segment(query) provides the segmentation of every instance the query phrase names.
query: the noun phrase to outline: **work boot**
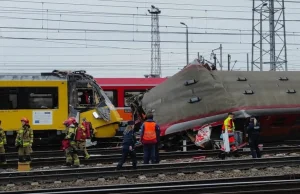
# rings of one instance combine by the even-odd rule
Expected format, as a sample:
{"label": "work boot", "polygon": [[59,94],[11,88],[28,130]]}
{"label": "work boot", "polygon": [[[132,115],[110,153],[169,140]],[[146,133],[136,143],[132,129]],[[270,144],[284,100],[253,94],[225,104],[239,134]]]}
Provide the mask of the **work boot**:
{"label": "work boot", "polygon": [[73,167],[79,167],[80,165],[80,161],[78,155],[75,155],[74,153],[73,157],[74,161],[73,159]]}
{"label": "work boot", "polygon": [[19,162],[25,162],[24,157],[25,156],[19,156]]}
{"label": "work boot", "polygon": [[85,154],[85,159],[89,159],[90,157],[90,155],[88,153],[86,156]]}
{"label": "work boot", "polygon": [[71,166],[72,164],[70,162],[66,162],[66,166]]}
{"label": "work boot", "polygon": [[7,164],[6,157],[5,153],[2,158],[2,162],[1,160],[2,164]]}
{"label": "work boot", "polygon": [[0,157],[0,164],[2,165],[8,163],[6,162],[6,158],[5,154],[1,154]]}
{"label": "work boot", "polygon": [[116,168],[117,172],[118,171],[122,169],[122,167],[118,166]]}
{"label": "work boot", "polygon": [[122,170],[121,169],[123,165],[124,164],[120,161],[117,165],[116,169],[118,170]]}
{"label": "work boot", "polygon": [[132,165],[134,170],[138,169],[137,168],[137,164],[134,164]]}
{"label": "work boot", "polygon": [[30,155],[26,155],[25,158],[26,162],[30,162],[31,160],[31,159]]}
{"label": "work boot", "polygon": [[226,156],[226,153],[224,152],[220,152],[218,156],[220,159],[225,160]]}

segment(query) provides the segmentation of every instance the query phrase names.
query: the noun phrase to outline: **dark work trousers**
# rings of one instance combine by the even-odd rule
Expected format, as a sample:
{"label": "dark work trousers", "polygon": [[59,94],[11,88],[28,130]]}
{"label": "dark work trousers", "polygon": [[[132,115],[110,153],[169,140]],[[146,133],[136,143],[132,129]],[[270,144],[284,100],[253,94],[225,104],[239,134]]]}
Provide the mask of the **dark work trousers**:
{"label": "dark work trousers", "polygon": [[149,164],[150,159],[151,159],[151,163],[154,164],[155,162],[155,145],[157,144],[144,144],[143,146],[144,154],[144,158],[143,156],[144,162],[144,164]]}
{"label": "dark work trousers", "polygon": [[160,162],[159,153],[159,143],[158,143],[156,144],[155,145],[155,163],[159,163]]}
{"label": "dark work trousers", "polygon": [[249,136],[249,143],[251,151],[252,157],[255,158],[261,158],[261,155],[258,145],[259,134],[251,134],[253,135]]}
{"label": "dark work trousers", "polygon": [[129,146],[127,145],[123,145],[122,152],[122,158],[118,164],[117,167],[117,169],[121,169],[124,163],[125,163],[128,156],[129,154],[130,156],[132,161],[132,165],[135,169],[137,165],[136,155],[135,150],[130,151],[129,148]]}

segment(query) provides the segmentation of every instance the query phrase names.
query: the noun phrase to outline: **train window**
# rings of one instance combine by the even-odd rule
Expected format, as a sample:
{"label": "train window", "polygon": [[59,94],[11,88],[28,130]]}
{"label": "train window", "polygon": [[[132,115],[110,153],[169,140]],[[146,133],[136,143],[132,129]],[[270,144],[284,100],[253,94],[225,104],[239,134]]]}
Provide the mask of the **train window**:
{"label": "train window", "polygon": [[95,104],[99,104],[101,100],[101,98],[99,94],[95,91],[94,94]]}
{"label": "train window", "polygon": [[[56,87],[34,87],[30,88],[23,88],[25,89],[24,93],[27,93],[28,96],[28,103],[29,109],[57,109],[58,107],[58,88]],[[19,90],[22,91],[22,90],[23,89]]]}
{"label": "train window", "polygon": [[9,94],[9,97],[10,105],[12,109],[16,109],[18,105],[18,101],[17,94]]}
{"label": "train window", "polygon": [[77,92],[78,100],[80,105],[91,105],[95,104],[94,101],[94,93],[93,89],[78,89]]}
{"label": "train window", "polygon": [[56,87],[12,87],[8,88],[4,87],[0,89],[0,100],[6,103],[1,103],[0,105],[0,109],[4,110],[9,109],[57,109],[58,107],[58,88]]}
{"label": "train window", "polygon": [[0,109],[2,110],[9,109],[13,109],[17,108],[18,103],[17,99],[17,95],[16,90],[13,90],[9,88],[0,88],[0,101],[1,101],[0,105]]}
{"label": "train window", "polygon": [[125,89],[124,96],[124,103],[125,107],[128,107],[129,106],[126,101],[127,99],[132,97],[136,95],[142,94],[142,93],[146,92],[146,90],[142,90],[132,91],[126,91]]}
{"label": "train window", "polygon": [[114,90],[107,91],[109,90],[105,91],[104,92],[107,96],[111,102],[115,107],[118,107],[117,100],[117,92],[118,91]]}

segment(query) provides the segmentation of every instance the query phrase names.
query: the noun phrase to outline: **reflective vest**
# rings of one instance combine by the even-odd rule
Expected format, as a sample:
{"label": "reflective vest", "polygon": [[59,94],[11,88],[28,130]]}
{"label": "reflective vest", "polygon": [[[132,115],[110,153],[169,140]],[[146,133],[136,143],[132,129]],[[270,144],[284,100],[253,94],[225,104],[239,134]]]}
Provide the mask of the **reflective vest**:
{"label": "reflective vest", "polygon": [[67,131],[65,139],[69,140],[70,141],[70,145],[72,145],[76,144],[75,140],[76,132],[76,127],[73,125],[69,126],[69,127]]}
{"label": "reflective vest", "polygon": [[0,147],[1,147],[5,146],[3,145],[6,144],[6,136],[4,131],[0,126]]}
{"label": "reflective vest", "polygon": [[144,131],[142,139],[142,143],[147,144],[153,144],[157,143],[156,132],[156,123],[154,122],[146,122],[148,121],[144,122]]}
{"label": "reflective vest", "polygon": [[29,145],[33,143],[33,130],[28,127],[29,126],[25,126],[23,127],[18,131],[16,139],[16,145],[23,146],[21,147],[26,147],[31,146]]}
{"label": "reflective vest", "polygon": [[235,126],[233,121],[232,118],[228,117],[224,120],[224,122],[222,127],[222,131],[225,132],[225,127],[227,127],[228,133],[233,133],[235,129]]}

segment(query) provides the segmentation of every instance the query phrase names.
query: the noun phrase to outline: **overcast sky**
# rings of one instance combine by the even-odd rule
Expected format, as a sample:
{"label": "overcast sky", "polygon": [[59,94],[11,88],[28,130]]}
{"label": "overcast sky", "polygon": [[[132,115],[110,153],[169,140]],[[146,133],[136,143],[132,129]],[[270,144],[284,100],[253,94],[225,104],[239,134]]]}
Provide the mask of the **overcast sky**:
{"label": "overcast sky", "polygon": [[[252,0],[173,0],[80,0],[47,0],[43,1],[33,0],[0,0],[0,63],[2,72],[46,72],[54,69],[71,70],[84,69],[95,77],[141,77],[150,73],[151,57],[151,18],[147,10],[153,5],[161,9],[160,26],[162,77],[171,76],[177,72],[186,64],[185,35],[185,29],[179,22],[185,22],[189,27],[190,62],[196,58],[198,52],[208,60],[214,61],[210,57],[211,51],[223,44],[223,66],[227,70],[227,55],[232,54],[232,65],[237,60],[233,70],[245,71],[247,66],[246,56],[247,52],[251,61]],[[286,1],[286,20],[299,20],[286,22],[289,70],[299,70],[300,66],[298,62],[300,57],[298,53],[300,29],[299,25],[300,3],[296,0]],[[268,23],[264,23],[263,30],[269,30]],[[227,32],[231,35],[221,35]],[[219,51],[216,52],[219,60]]]}

